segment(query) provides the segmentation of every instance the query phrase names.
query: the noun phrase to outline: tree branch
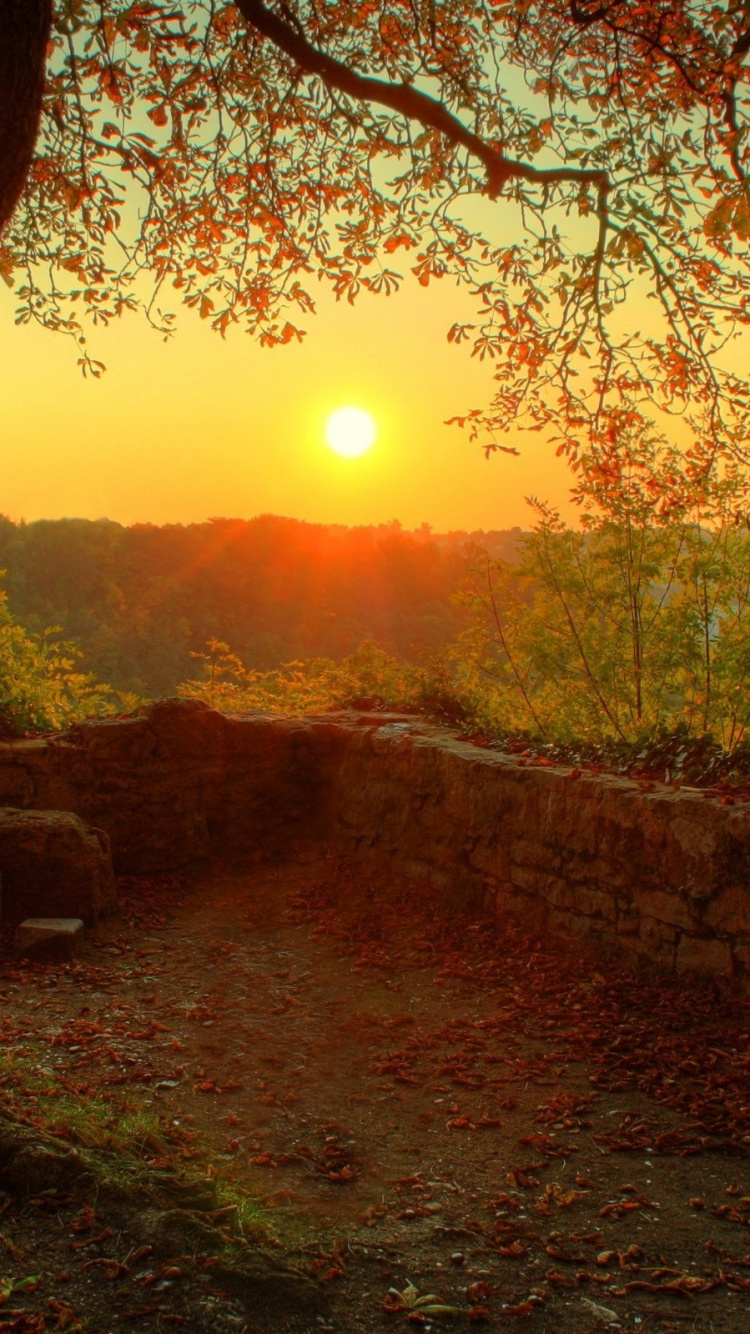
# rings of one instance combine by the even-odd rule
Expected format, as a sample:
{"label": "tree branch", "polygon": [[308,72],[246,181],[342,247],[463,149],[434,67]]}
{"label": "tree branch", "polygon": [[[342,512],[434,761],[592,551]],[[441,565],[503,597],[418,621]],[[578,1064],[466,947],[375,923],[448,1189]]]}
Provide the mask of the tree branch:
{"label": "tree branch", "polygon": [[268,8],[261,0],[234,0],[247,22],[293,60],[305,72],[318,75],[325,84],[359,101],[377,103],[442,134],[452,143],[467,148],[483,165],[487,174],[487,191],[494,198],[510,180],[523,180],[533,184],[548,185],[567,182],[593,186],[598,190],[600,219],[610,185],[607,173],[601,170],[565,167],[542,169],[506,157],[501,151],[470,130],[439,101],[405,83],[393,83],[357,73],[343,62],[315,48],[300,31]]}

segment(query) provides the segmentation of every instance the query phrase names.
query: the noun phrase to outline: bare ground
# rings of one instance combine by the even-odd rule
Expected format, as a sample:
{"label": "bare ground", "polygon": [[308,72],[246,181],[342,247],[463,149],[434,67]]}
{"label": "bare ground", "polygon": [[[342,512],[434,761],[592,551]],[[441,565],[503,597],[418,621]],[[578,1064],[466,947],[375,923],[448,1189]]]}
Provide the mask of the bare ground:
{"label": "bare ground", "polygon": [[594,961],[582,951],[439,911],[413,884],[397,884],[317,853],[298,851],[282,864],[122,883],[122,915],[91,936],[81,963],[48,968],[5,960],[1,974],[0,1209],[0,1331],[84,1330],[107,1334],[122,1329],[369,1334],[409,1327],[530,1329],[538,1334],[607,1329],[738,1334],[750,1325],[750,1014],[747,1004],[710,988],[636,976],[621,961]]}

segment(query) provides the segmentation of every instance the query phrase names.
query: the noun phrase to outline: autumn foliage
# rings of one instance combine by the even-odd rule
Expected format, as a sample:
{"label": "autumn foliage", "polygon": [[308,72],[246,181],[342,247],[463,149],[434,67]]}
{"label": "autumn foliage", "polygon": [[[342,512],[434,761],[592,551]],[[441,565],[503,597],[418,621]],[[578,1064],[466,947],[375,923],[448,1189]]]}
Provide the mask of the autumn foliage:
{"label": "autumn foliage", "polygon": [[477,314],[448,331],[492,367],[495,396],[487,409],[471,407],[457,416],[490,449],[502,446],[502,432],[524,426],[548,430],[575,465],[584,445],[597,459],[656,414],[680,415],[686,423],[683,481],[689,494],[718,463],[737,471],[743,465],[750,403],[746,378],[730,341],[750,320],[748,164],[748,8],[702,0],[503,2],[397,0],[224,4],[73,0],[55,12],[39,143],[22,203],[2,237],[0,272],[18,294],[18,317],[72,333],[84,371],[101,371],[86,342],[87,329],[140,306],[165,334],[172,328],[174,302],[181,301],[224,334],[237,325],[270,346],[303,338],[321,286],[344,300],[394,291],[409,275],[422,285],[447,279],[467,287]]}

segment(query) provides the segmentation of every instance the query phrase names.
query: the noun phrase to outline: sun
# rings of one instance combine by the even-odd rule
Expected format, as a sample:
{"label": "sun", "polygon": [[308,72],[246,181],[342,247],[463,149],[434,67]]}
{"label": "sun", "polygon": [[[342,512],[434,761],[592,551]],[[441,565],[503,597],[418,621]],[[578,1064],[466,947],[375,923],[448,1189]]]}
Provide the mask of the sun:
{"label": "sun", "polygon": [[375,421],[369,413],[357,407],[346,406],[338,409],[331,414],[326,423],[325,432],[326,441],[332,450],[342,457],[353,458],[361,456],[371,448],[375,440],[377,432]]}

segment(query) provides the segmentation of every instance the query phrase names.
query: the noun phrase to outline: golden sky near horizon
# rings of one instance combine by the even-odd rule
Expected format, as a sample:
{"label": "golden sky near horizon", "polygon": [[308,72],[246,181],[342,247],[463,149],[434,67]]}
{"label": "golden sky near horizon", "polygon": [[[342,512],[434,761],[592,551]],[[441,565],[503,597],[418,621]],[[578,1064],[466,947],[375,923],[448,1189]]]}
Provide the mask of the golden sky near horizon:
{"label": "golden sky near horizon", "polygon": [[[471,302],[445,279],[425,290],[410,280],[398,296],[362,298],[354,305],[322,299],[303,344],[267,350],[237,330],[223,340],[191,312],[179,310],[176,335],[166,343],[136,315],[89,334],[90,353],[108,365],[101,381],[81,377],[72,340],[42,330],[14,326],[12,293],[0,298],[0,401],[2,408],[0,512],[15,520],[66,517],[108,518],[122,522],[187,523],[214,516],[251,517],[264,511],[314,521],[356,525],[400,520],[407,529],[429,522],[436,531],[527,526],[531,515],[524,497],[532,492],[569,512],[570,474],[537,433],[506,441],[520,446],[521,456],[496,455],[489,460],[461,429],[444,425],[444,418],[487,403],[492,391],[491,368],[446,341],[453,320],[472,317]],[[334,455],[324,441],[325,420],[334,409],[351,404],[372,414],[379,436],[369,453],[349,460]]]}

